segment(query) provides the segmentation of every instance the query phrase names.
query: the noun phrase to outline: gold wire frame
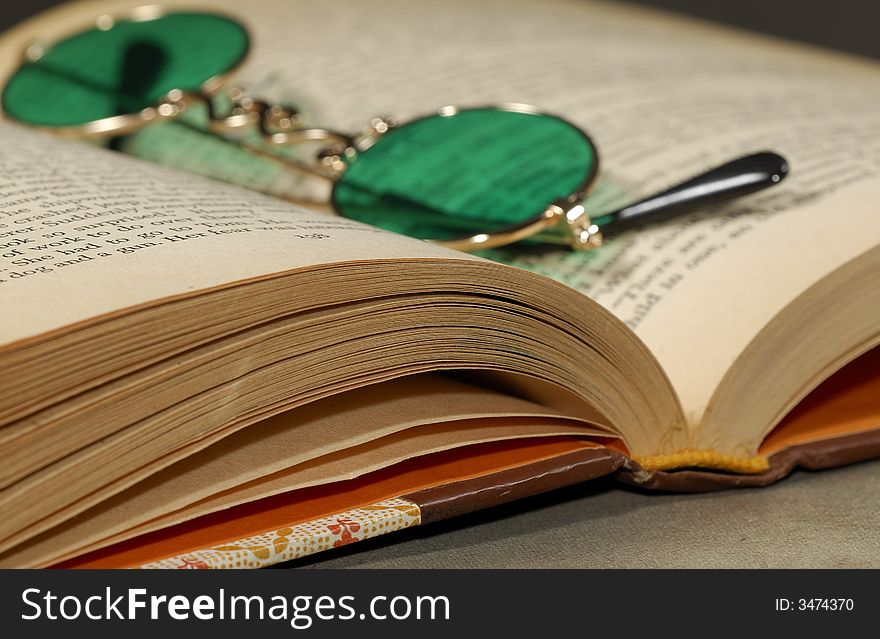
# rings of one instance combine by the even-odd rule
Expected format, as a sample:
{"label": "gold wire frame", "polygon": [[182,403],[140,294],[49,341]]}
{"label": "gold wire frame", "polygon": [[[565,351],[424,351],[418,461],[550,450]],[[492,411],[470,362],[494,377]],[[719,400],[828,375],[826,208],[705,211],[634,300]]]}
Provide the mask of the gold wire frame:
{"label": "gold wire frame", "polygon": [[[228,116],[216,113],[212,98],[244,64],[251,49],[250,33],[238,18],[215,11],[201,13],[219,16],[237,23],[243,30],[247,39],[245,48],[238,60],[227,70],[204,81],[198,91],[171,90],[153,105],[135,112],[102,118],[81,124],[55,127],[35,126],[67,138],[106,138],[131,134],[152,123],[177,119],[191,106],[199,104],[207,108],[211,132],[223,135],[232,130],[250,126],[259,126],[263,141],[274,147],[323,140],[331,145],[319,152],[315,167],[247,144],[238,144],[248,152],[277,161],[296,169],[334,182],[329,201],[336,214],[344,215],[335,202],[336,187],[347,166],[344,158],[367,152],[372,144],[391,130],[432,117],[452,117],[465,111],[483,109],[515,112],[555,118],[577,131],[592,150],[594,160],[588,172],[573,193],[550,203],[526,221],[484,233],[479,233],[452,239],[427,241],[458,250],[471,251],[494,248],[517,242],[557,227],[564,229],[567,242],[572,248],[582,250],[594,248],[602,244],[602,234],[580,203],[593,187],[599,167],[599,155],[596,145],[585,131],[570,121],[527,104],[504,103],[473,107],[446,106],[433,113],[411,119],[399,125],[388,119],[376,118],[356,137],[332,129],[300,127],[298,113],[288,108],[255,100],[234,89],[230,92],[237,107]],[[183,11],[177,8],[170,10],[158,5],[144,5],[119,15],[101,14],[92,23],[53,38],[51,43],[32,44],[25,49],[21,64],[38,61],[55,43],[90,28],[108,30],[120,22],[145,22]]]}

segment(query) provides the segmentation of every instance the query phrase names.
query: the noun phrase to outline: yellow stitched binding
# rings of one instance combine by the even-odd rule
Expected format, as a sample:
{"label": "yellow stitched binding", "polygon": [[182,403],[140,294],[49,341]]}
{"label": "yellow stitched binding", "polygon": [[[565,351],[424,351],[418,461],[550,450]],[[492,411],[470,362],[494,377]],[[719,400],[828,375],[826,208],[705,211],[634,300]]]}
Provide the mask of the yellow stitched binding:
{"label": "yellow stitched binding", "polygon": [[634,456],[633,459],[647,471],[661,471],[685,468],[706,468],[724,470],[746,474],[754,474],[766,471],[769,467],[769,462],[767,458],[762,456],[742,457],[720,453],[710,450],[689,449],[670,454],[643,456]]}

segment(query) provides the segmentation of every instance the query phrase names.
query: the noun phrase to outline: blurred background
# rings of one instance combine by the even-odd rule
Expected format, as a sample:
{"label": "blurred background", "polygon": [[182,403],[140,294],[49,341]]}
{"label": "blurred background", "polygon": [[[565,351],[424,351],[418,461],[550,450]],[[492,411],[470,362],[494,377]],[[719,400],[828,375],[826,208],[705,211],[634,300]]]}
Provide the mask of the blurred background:
{"label": "blurred background", "polygon": [[[638,4],[656,7],[732,25],[852,52],[880,59],[880,40],[877,36],[877,25],[880,21],[880,3],[875,0],[837,0],[833,2],[818,0],[739,0],[735,2],[728,0],[628,0],[630,4]],[[0,30],[4,30],[29,16],[55,5],[60,4],[62,0],[29,0],[25,2],[3,2],[0,6]]]}

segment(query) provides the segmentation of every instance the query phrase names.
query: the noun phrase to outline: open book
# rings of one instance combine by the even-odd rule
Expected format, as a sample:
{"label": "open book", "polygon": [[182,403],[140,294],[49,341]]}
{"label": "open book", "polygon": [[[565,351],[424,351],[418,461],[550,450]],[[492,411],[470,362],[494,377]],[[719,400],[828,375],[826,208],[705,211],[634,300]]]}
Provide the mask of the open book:
{"label": "open book", "polygon": [[[603,177],[586,207],[599,213],[744,152],[773,147],[790,158],[792,174],[781,186],[680,220],[624,235],[593,252],[516,244],[476,258],[286,202],[314,197],[300,178],[200,132],[172,123],[152,126],[120,142],[127,155],[2,121],[0,135],[0,566],[261,566],[603,475],[648,487],[681,491],[768,484],[800,465],[818,468],[880,456],[880,350],[880,214],[880,71],[876,64],[642,10],[587,2],[310,2],[217,0],[203,6],[240,16],[252,32],[253,52],[238,76],[253,91],[305,105],[307,116],[345,130],[383,112],[408,117],[449,104],[526,101],[569,118],[591,132],[603,155]],[[3,77],[12,71],[23,46],[136,3],[107,1],[69,4],[25,23],[0,39]]]}

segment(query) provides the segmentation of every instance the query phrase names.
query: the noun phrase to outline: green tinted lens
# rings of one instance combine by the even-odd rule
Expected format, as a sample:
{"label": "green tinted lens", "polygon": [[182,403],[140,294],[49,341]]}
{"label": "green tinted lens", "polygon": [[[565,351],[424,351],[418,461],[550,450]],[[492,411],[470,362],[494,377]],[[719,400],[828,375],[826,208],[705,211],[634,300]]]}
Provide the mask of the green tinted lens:
{"label": "green tinted lens", "polygon": [[371,147],[354,158],[334,187],[333,202],[336,210],[345,216],[393,231],[426,239],[449,239],[475,233],[489,232],[525,221],[543,211],[551,202],[577,192],[593,177],[597,163],[596,152],[589,140],[578,128],[556,117],[532,113],[485,108],[465,110],[449,115],[439,115],[417,120],[388,132]]}
{"label": "green tinted lens", "polygon": [[218,15],[203,13],[173,13],[143,21],[120,21],[106,29],[96,28],[82,32],[55,44],[36,61],[26,63],[10,78],[3,92],[3,108],[10,116],[34,125],[47,126],[73,126],[108,117],[136,112],[155,103],[160,97],[172,89],[195,90],[208,80],[231,69],[245,56],[248,46],[248,35],[239,23]]}

